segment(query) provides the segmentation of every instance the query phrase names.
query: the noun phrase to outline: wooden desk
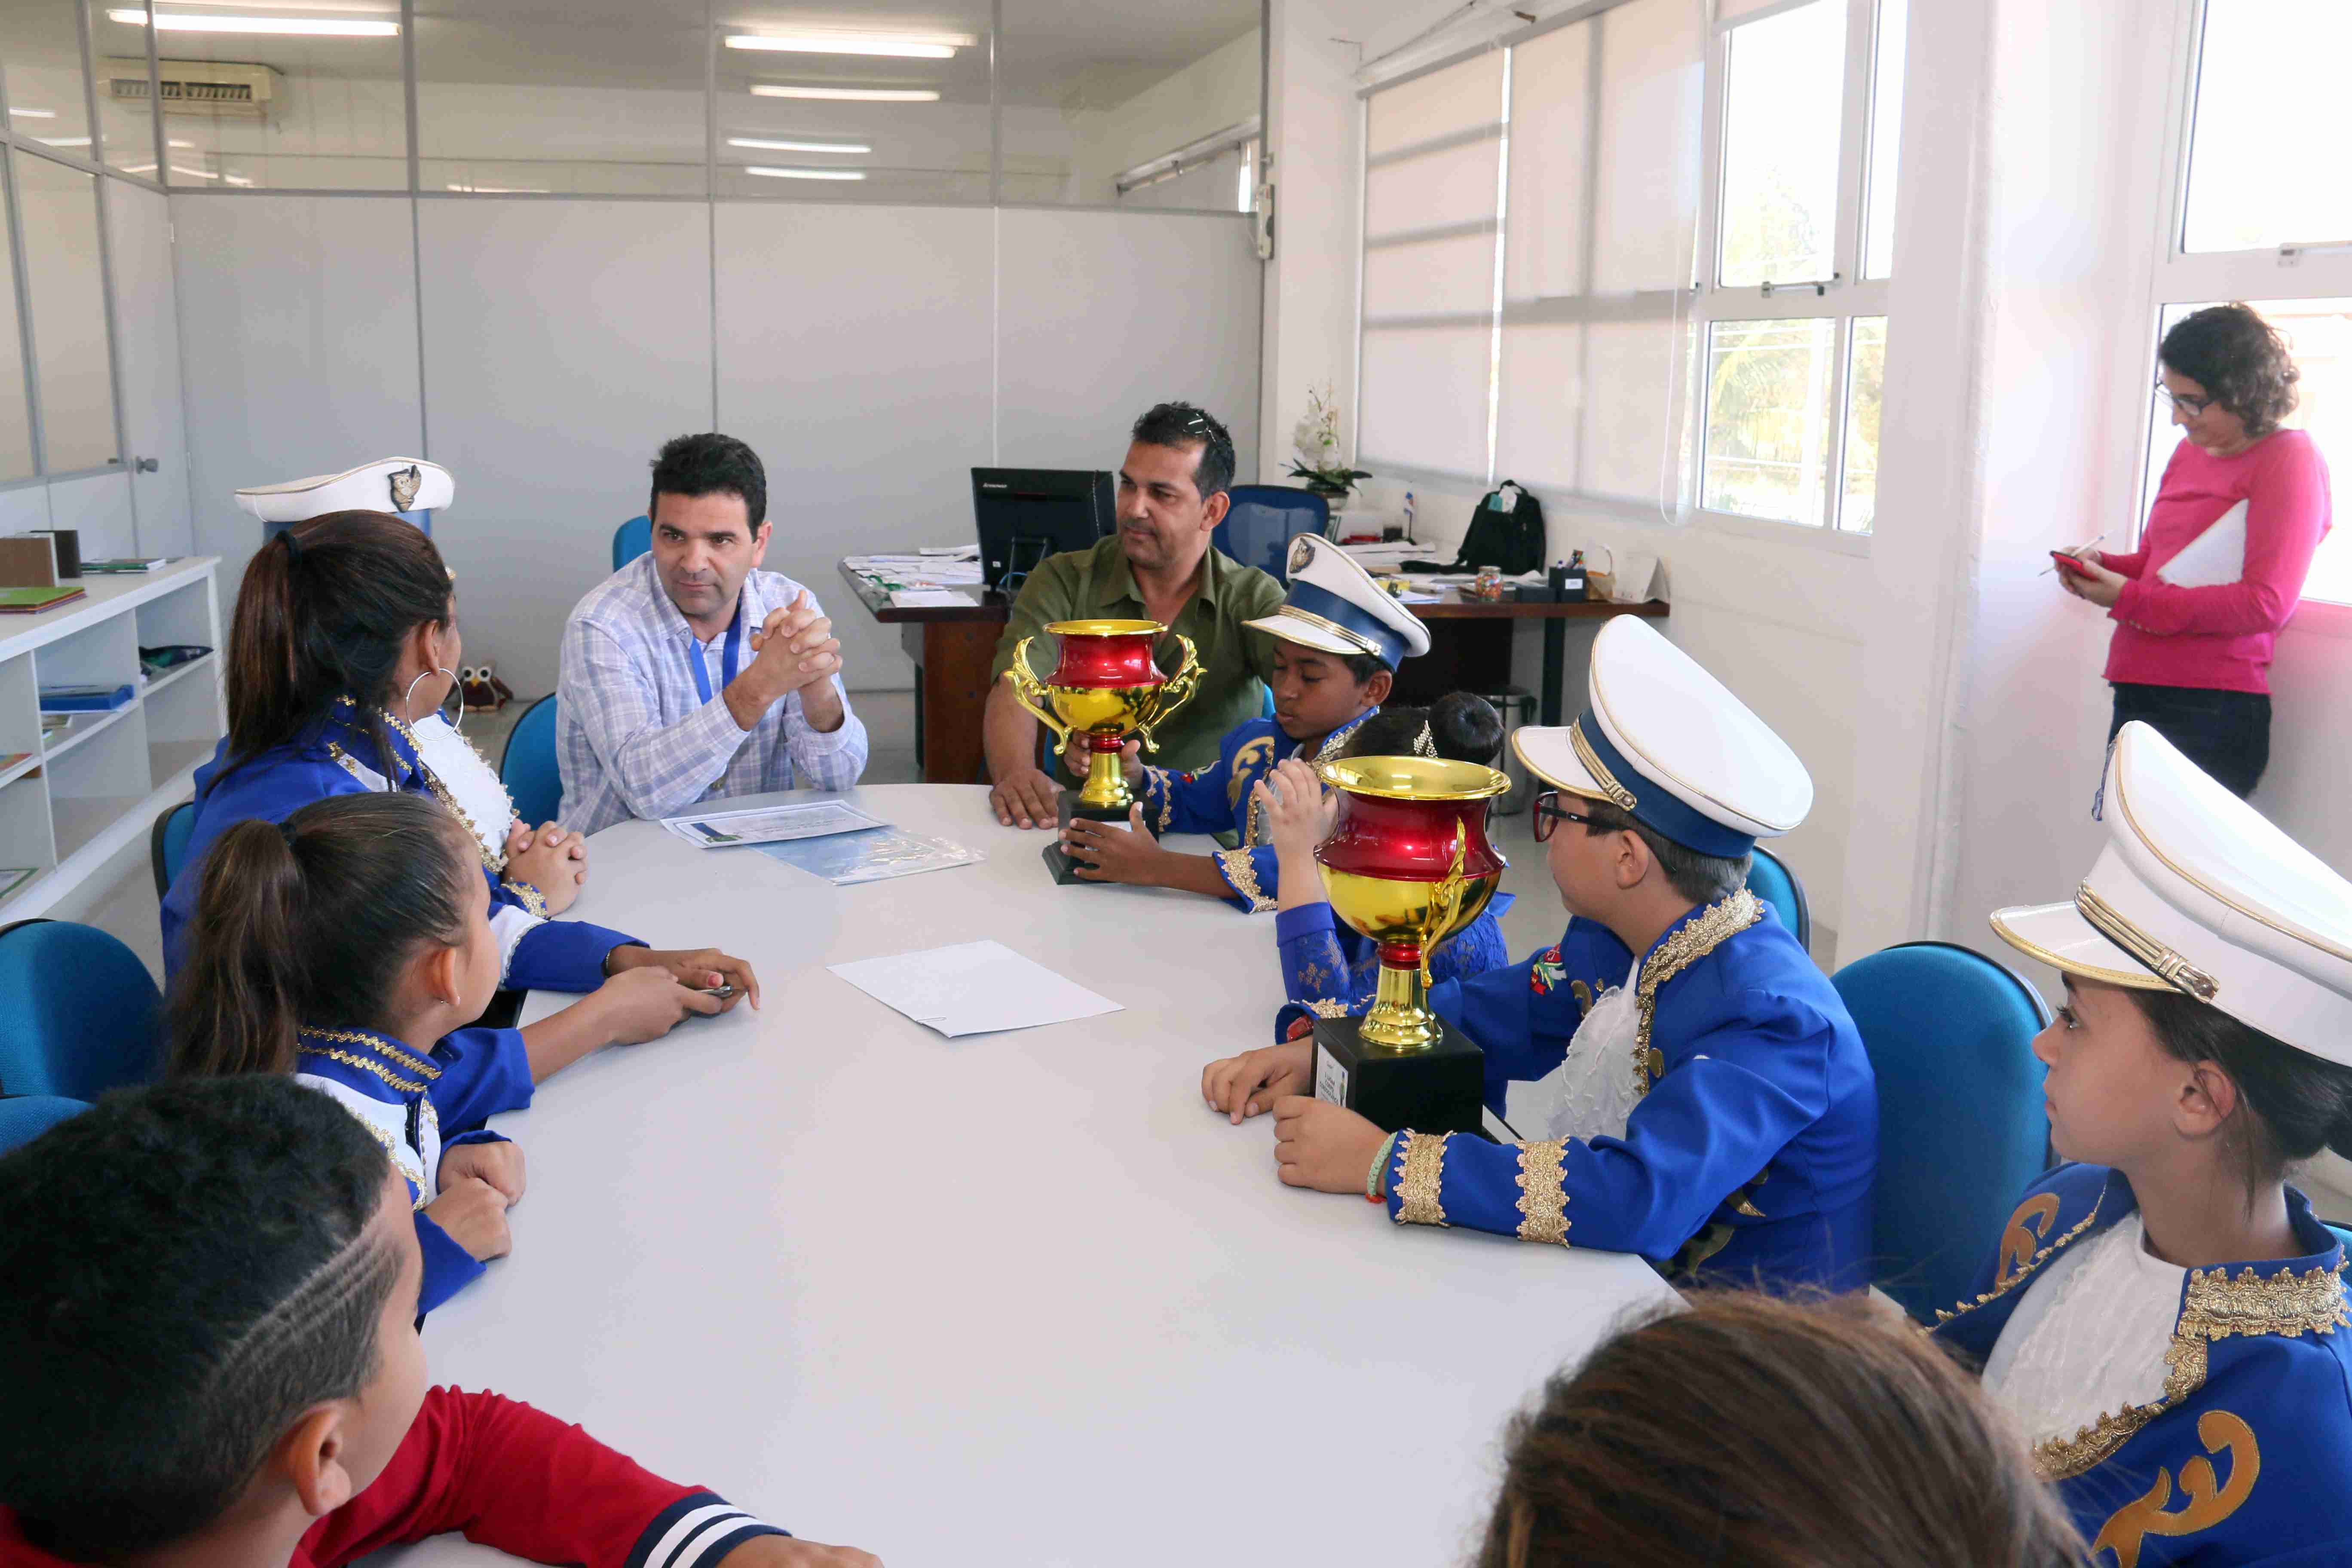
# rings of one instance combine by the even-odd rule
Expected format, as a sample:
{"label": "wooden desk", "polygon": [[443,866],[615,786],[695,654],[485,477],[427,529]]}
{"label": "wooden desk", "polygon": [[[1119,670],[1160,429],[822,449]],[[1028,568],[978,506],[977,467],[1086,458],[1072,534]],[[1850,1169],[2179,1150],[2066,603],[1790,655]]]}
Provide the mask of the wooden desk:
{"label": "wooden desk", "polygon": [[[604,830],[576,910],[667,945],[726,940],[761,975],[765,1007],[688,1023],[659,1043],[598,1052],[542,1085],[529,1110],[496,1119],[527,1150],[531,1188],[513,1212],[514,1253],[432,1315],[423,1332],[433,1379],[531,1401],[668,1477],[706,1486],[799,1533],[873,1550],[894,1568],[1452,1563],[1486,1516],[1504,1418],[1628,1312],[1660,1310],[1674,1293],[1636,1257],[1391,1222],[1359,1196],[1296,1191],[1276,1179],[1269,1116],[1234,1127],[1202,1104],[1197,1082],[1208,1058],[1261,1042],[1282,994],[1269,921],[1168,889],[1054,887],[1037,857],[1045,835],[999,826],[979,788],[890,784],[839,797],[877,817],[985,851],[979,865],[839,889],[747,849],[701,850],[642,820]],[[857,991],[824,966],[992,937],[1122,1005],[1103,1017],[948,1040]],[[450,1534],[385,1554],[374,1568],[513,1568],[512,1561]],[[573,998],[535,993],[523,1015],[533,1021]]]}
{"label": "wooden desk", "polygon": [[[841,576],[877,623],[900,626],[902,646],[917,667],[917,754],[925,783],[985,782],[982,719],[995,646],[1009,617],[1010,600],[976,587],[952,589],[964,603],[933,607],[898,608],[867,581],[837,563]],[[1397,701],[1423,701],[1453,690],[1496,691],[1510,685],[1512,632],[1518,622],[1540,622],[1543,637],[1538,721],[1547,726],[1564,723],[1563,688],[1567,624],[1629,615],[1663,619],[1670,608],[1656,599],[1633,605],[1593,601],[1561,603],[1487,602],[1455,593],[1442,601],[1407,606],[1432,626],[1432,652],[1404,664],[1397,686]]]}

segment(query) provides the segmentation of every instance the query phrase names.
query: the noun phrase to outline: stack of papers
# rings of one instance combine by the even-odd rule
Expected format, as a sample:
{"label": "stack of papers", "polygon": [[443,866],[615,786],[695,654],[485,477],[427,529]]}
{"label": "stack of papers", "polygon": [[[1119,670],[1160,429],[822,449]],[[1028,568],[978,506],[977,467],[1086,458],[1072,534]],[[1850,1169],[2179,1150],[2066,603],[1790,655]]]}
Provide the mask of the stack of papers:
{"label": "stack of papers", "polygon": [[827,966],[830,971],[873,997],[948,1037],[1040,1026],[1100,1016],[1122,1007],[991,940]]}
{"label": "stack of papers", "polygon": [[931,590],[958,585],[978,585],[982,579],[976,544],[911,552],[845,557],[844,564],[850,570],[887,589]]}
{"label": "stack of papers", "polygon": [[726,847],[777,842],[858,831],[882,826],[882,823],[837,801],[818,801],[733,811],[690,815],[662,820],[663,827],[700,847]]}

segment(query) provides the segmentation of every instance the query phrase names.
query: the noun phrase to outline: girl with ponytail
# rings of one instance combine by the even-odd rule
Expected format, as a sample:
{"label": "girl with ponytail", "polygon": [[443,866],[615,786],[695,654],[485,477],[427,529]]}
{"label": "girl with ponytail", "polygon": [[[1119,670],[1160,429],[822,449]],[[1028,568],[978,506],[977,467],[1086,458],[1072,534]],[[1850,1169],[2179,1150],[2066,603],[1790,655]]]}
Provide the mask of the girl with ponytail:
{"label": "girl with ponytail", "polygon": [[466,828],[489,898],[502,986],[587,993],[625,969],[658,965],[692,987],[729,984],[758,999],[750,966],[714,950],[652,951],[624,933],[583,922],[551,920],[574,899],[586,866],[582,844],[551,823],[533,831],[516,820],[478,821],[421,753],[414,726],[446,701],[462,656],[450,576],[429,536],[397,516],[341,510],[287,528],[254,554],[240,586],[226,656],[229,731],[195,779],[195,812],[184,868],[163,903],[162,926],[167,975],[177,972],[186,955],[185,928],[195,911],[198,867],[215,841],[237,822],[279,822],[310,801],[366,793],[405,793],[431,801]]}
{"label": "girl with ponytail", "polygon": [[2049,1070],[2042,1091],[2059,1165],[2026,1191],[1967,1299],[1938,1317],[1937,1337],[1982,1368],[1984,1386],[2022,1426],[2037,1468],[2069,1506],[2097,1563],[2352,1562],[2352,1320],[2341,1279],[2344,1247],[2286,1178],[2291,1165],[2327,1147],[2352,1155],[2352,887],[2140,722],[2119,731],[2101,800],[2112,840],[2070,902],[1998,910],[1991,921],[2002,939],[2062,973],[2067,1004],[2033,1046]]}
{"label": "girl with ponytail", "polygon": [[471,835],[435,801],[411,794],[344,795],[306,805],[278,824],[250,819],[227,826],[189,880],[199,886],[185,958],[171,994],[170,1071],[178,1078],[287,1073],[337,1100],[371,1131],[409,1182],[425,1267],[419,1311],[429,1311],[509,1248],[505,1210],[524,1190],[520,1151],[483,1125],[491,1115],[529,1106],[536,1082],[604,1044],[658,1038],[687,1015],[722,1012],[733,1004],[682,986],[666,969],[646,966],[615,977],[587,998],[524,1030],[471,1027],[499,984],[499,943]]}

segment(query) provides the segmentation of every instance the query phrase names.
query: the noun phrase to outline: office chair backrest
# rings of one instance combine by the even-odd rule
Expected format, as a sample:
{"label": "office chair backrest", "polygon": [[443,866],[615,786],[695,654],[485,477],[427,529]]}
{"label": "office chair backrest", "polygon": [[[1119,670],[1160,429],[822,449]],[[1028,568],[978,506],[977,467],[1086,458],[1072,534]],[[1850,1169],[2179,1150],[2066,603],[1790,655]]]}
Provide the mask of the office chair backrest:
{"label": "office chair backrest", "polygon": [[9,1005],[0,1008],[0,1093],[93,1100],[107,1089],[143,1081],[161,1068],[162,995],[145,966],[121,942],[94,927],[47,920],[29,920],[0,927],[0,994]]}
{"label": "office chair backrest", "polygon": [[88,1108],[86,1101],[52,1096],[29,1096],[0,1099],[0,1154],[5,1154],[33,1140],[58,1122]]}
{"label": "office chair backrest", "polygon": [[1801,947],[1810,952],[1810,907],[1801,880],[1788,864],[1759,846],[1752,851],[1751,866],[1747,883],[1748,889],[1772,908],[1780,923],[1795,936]]}
{"label": "office chair backrest", "polygon": [[1286,559],[1289,542],[1300,533],[1327,531],[1330,511],[1326,498],[1306,489],[1287,486],[1231,486],[1228,513],[1213,532],[1213,546],[1244,565],[1256,567],[1286,583]]}
{"label": "office chair backrest", "polygon": [[557,698],[552,693],[533,702],[520,718],[509,736],[499,770],[520,817],[533,827],[559,817],[562,790],[556,745]]}
{"label": "office chair backrest", "polygon": [[648,516],[641,515],[625,521],[616,528],[612,542],[612,567],[615,572],[650,551],[651,523]]}
{"label": "office chair backrest", "polygon": [[1971,950],[1941,942],[1902,943],[1843,966],[1832,978],[1860,1031],[1876,1079],[1881,1128],[1871,1267],[1874,1281],[1923,1324],[1963,1298],[1977,1268],[1997,1244],[2021,1190],[2045,1168],[2048,1130],[2042,1098],[2043,1068],[2032,1051],[2032,1040],[2051,1020],[2040,994],[2008,968]]}
{"label": "office chair backrest", "polygon": [[151,832],[151,866],[159,900],[165,897],[184,865],[194,826],[194,803],[192,798],[170,807],[157,816]]}

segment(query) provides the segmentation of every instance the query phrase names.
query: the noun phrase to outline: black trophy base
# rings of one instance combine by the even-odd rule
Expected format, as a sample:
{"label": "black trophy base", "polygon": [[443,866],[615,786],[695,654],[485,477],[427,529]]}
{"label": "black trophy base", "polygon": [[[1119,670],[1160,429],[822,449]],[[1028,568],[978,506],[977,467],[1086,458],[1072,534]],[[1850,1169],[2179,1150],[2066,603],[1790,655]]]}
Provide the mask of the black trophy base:
{"label": "black trophy base", "polygon": [[1063,838],[1073,818],[1108,823],[1126,827],[1129,815],[1127,808],[1097,808],[1082,805],[1076,792],[1066,790],[1060,795],[1055,839],[1042,850],[1042,857],[1055,885],[1109,886],[1094,879],[1078,877],[1077,868],[1092,864],[1074,858],[1063,847]]}
{"label": "black trophy base", "polygon": [[1483,1051],[1464,1034],[1441,1027],[1440,1037],[1425,1049],[1403,1054],[1367,1044],[1360,1037],[1361,1018],[1318,1019],[1315,1025],[1312,1068],[1315,1098],[1355,1110],[1386,1131],[1464,1132],[1483,1134]]}

